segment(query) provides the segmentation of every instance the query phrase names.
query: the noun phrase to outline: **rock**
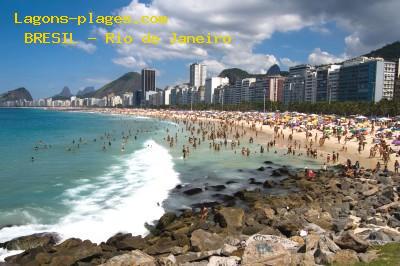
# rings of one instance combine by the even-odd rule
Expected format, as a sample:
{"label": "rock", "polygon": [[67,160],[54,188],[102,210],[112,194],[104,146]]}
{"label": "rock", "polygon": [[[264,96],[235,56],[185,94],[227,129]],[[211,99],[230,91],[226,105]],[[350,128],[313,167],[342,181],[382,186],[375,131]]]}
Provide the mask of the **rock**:
{"label": "rock", "polygon": [[224,183],[228,185],[231,184],[239,183],[236,181],[230,180]]}
{"label": "rock", "polygon": [[275,186],[275,182],[274,182],[271,180],[267,180],[263,183],[263,187],[266,188],[273,188]]}
{"label": "rock", "polygon": [[172,266],[176,265],[176,259],[174,255],[172,254],[169,255],[164,257],[160,257],[158,260],[159,264],[162,266]]}
{"label": "rock", "polygon": [[273,162],[271,161],[264,161],[264,164],[273,164]]}
{"label": "rock", "polygon": [[312,223],[319,225],[322,228],[328,230],[332,229],[332,219],[331,215],[327,212],[320,212],[314,209],[308,209],[304,214],[305,219],[309,222]]}
{"label": "rock", "polygon": [[180,240],[174,240],[169,237],[161,237],[152,245],[143,250],[145,252],[150,255],[157,255],[169,253],[178,254],[185,252],[186,249],[178,246],[180,245]]}
{"label": "rock", "polygon": [[253,235],[259,233],[262,229],[263,231],[264,226],[260,225],[252,225],[250,226],[245,226],[242,231],[243,234],[246,235]]}
{"label": "rock", "polygon": [[379,191],[379,187],[377,186],[374,187],[366,191],[363,191],[362,194],[367,197],[369,197],[375,194]]}
{"label": "rock", "polygon": [[347,231],[334,241],[340,248],[345,249],[350,249],[360,253],[360,252],[364,252],[368,249],[369,245],[368,242],[365,241],[348,231]]}
{"label": "rock", "polygon": [[225,256],[229,256],[236,251],[237,251],[238,248],[235,246],[233,246],[229,244],[224,244],[224,245],[221,251],[221,254]]}
{"label": "rock", "polygon": [[178,190],[183,188],[184,187],[180,184],[176,185],[175,189],[177,189]]}
{"label": "rock", "polygon": [[36,233],[38,234],[34,234],[20,237],[16,238],[13,239],[4,243],[0,244],[0,247],[2,247],[9,250],[26,250],[41,246],[50,245],[55,245],[60,239],[60,237],[55,233]]}
{"label": "rock", "polygon": [[283,175],[281,174],[280,170],[276,169],[272,171],[271,176],[275,177],[279,177]]}
{"label": "rock", "polygon": [[226,187],[225,185],[214,185],[212,186],[208,186],[209,189],[216,191],[221,191],[227,188]]}
{"label": "rock", "polygon": [[188,265],[184,263],[188,263],[196,261],[196,262],[201,261],[210,257],[214,255],[220,255],[220,250],[209,250],[211,251],[195,252],[189,252],[185,254],[181,255],[175,257],[177,265]]}
{"label": "rock", "polygon": [[249,184],[257,185],[261,185],[263,183],[255,180],[257,179],[253,178],[250,178],[249,180]]}
{"label": "rock", "polygon": [[313,255],[312,255],[308,253],[294,253],[296,254],[292,254],[290,260],[291,260],[290,265],[291,266],[313,266],[317,265],[315,264]]}
{"label": "rock", "polygon": [[358,257],[360,261],[365,263],[369,263],[378,258],[378,256],[375,250],[370,250],[365,253],[360,253],[359,252]]}
{"label": "rock", "polygon": [[170,224],[176,219],[176,214],[171,212],[167,212],[160,218],[157,224],[156,228],[160,230],[163,229]]}
{"label": "rock", "polygon": [[209,264],[208,262],[207,266],[222,266],[220,265],[227,266],[235,266],[239,265],[240,259],[240,258],[235,256],[229,257],[223,257],[215,256],[211,256],[209,259]]}
{"label": "rock", "polygon": [[239,208],[229,207],[222,207],[221,209],[217,210],[217,211],[214,217],[215,222],[219,224],[221,227],[231,229],[236,229],[234,230],[241,228],[243,225],[244,212],[243,209]]}
{"label": "rock", "polygon": [[[101,247],[87,240],[83,241],[75,238],[71,238],[56,246],[40,246],[26,251],[20,254],[6,258],[6,263],[21,265],[41,265],[45,264],[50,265],[77,265],[81,263],[94,261],[104,255]],[[97,265],[101,263],[93,263]]]}
{"label": "rock", "polygon": [[223,238],[217,234],[213,233],[210,233],[202,229],[198,229],[198,230],[193,231],[190,239],[192,247],[194,251],[203,251],[216,250],[222,248],[223,244]]}
{"label": "rock", "polygon": [[201,193],[203,190],[200,188],[193,188],[191,189],[186,190],[183,192],[185,195],[189,195],[189,196]]}
{"label": "rock", "polygon": [[246,246],[242,258],[242,265],[254,266],[271,265],[289,265],[291,260],[291,253],[295,253],[299,247],[297,242],[292,241],[285,238],[275,236],[271,235],[261,235],[257,234],[252,236],[246,241]]}
{"label": "rock", "polygon": [[132,234],[124,234],[120,233],[116,235],[107,240],[106,244],[114,247],[118,250],[127,250],[144,249],[146,246],[146,241],[140,236],[132,236]]}
{"label": "rock", "polygon": [[252,191],[242,190],[244,191],[239,191],[234,194],[234,196],[246,202],[251,203],[252,203],[260,199],[260,193],[256,191]]}
{"label": "rock", "polygon": [[348,250],[344,249],[346,250],[340,250],[334,254],[332,258],[332,262],[338,265],[352,265],[358,262],[359,262],[359,260],[357,254],[354,250]]}
{"label": "rock", "polygon": [[156,266],[156,260],[152,257],[145,253],[138,250],[135,250],[125,254],[113,257],[103,264],[100,265],[102,266]]}
{"label": "rock", "polygon": [[293,236],[289,238],[291,239],[289,240],[291,240],[298,243],[300,246],[303,246],[305,243],[304,239],[302,237],[298,236]]}
{"label": "rock", "polygon": [[257,168],[257,171],[265,171],[265,167],[261,166],[262,167]]}

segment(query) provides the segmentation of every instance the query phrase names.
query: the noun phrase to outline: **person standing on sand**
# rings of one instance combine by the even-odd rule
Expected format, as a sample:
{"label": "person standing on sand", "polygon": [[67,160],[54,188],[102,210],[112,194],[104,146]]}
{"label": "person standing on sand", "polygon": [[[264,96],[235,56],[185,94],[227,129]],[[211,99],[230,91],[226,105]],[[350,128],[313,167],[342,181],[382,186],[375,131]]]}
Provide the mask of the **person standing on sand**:
{"label": "person standing on sand", "polygon": [[396,160],[394,164],[395,173],[398,174],[399,173],[399,169],[400,165],[398,160]]}

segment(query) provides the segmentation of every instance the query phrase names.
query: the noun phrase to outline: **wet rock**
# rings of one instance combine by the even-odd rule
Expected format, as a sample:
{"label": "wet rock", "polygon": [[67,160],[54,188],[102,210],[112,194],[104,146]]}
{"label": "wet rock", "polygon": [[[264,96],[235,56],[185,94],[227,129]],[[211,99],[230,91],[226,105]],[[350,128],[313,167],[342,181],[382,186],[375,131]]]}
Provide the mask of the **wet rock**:
{"label": "wet rock", "polygon": [[228,185],[232,184],[239,183],[236,181],[230,180],[225,183],[226,184]]}
{"label": "wet rock", "polygon": [[138,250],[135,250],[135,251],[117,256],[113,257],[103,264],[100,265],[103,266],[128,266],[126,265],[133,266],[157,266],[155,258],[152,257],[145,253]]}
{"label": "wet rock", "polygon": [[234,196],[248,203],[251,203],[256,201],[260,199],[261,196],[259,192],[255,191],[251,191],[243,190],[235,193]]}
{"label": "wet rock", "polygon": [[184,187],[180,184],[176,185],[175,189],[177,189],[178,190],[183,188]]}
{"label": "wet rock", "polygon": [[156,226],[157,229],[161,230],[163,229],[170,224],[176,219],[176,214],[171,212],[167,212],[160,218]]}
{"label": "wet rock", "polygon": [[55,245],[60,239],[60,238],[57,233],[37,233],[39,234],[34,234],[20,237],[16,238],[13,239],[4,243],[0,244],[0,247],[2,247],[9,250],[26,250],[41,246],[50,245]]}
{"label": "wet rock", "polygon": [[271,161],[264,161],[264,164],[273,164],[273,162]]}
{"label": "wet rock", "polygon": [[190,196],[193,195],[201,193],[203,190],[200,188],[193,188],[191,189],[185,190],[183,193],[186,195]]}
{"label": "wet rock", "polygon": [[255,178],[250,178],[249,180],[249,184],[257,185],[261,185],[262,183],[263,182],[256,181]]}
{"label": "wet rock", "polygon": [[204,207],[209,208],[214,207],[220,205],[220,203],[216,201],[206,201],[208,202],[195,203],[190,206],[193,208],[202,208]]}
{"label": "wet rock", "polygon": [[138,249],[144,249],[146,246],[146,241],[140,236],[132,236],[132,234],[124,234],[120,233],[116,235],[107,240],[106,244],[114,247],[118,250],[129,250],[127,251]]}
{"label": "wet rock", "polygon": [[261,166],[262,167],[257,168],[257,171],[265,171],[265,167]]}
{"label": "wet rock", "polygon": [[238,229],[242,227],[243,225],[244,212],[243,209],[239,208],[229,207],[222,207],[221,209],[217,210],[217,211],[214,217],[214,221],[220,225],[221,227],[231,229]]}
{"label": "wet rock", "polygon": [[348,231],[342,234],[338,239],[334,240],[334,241],[340,248],[345,249],[349,249],[353,250],[357,252],[364,252],[368,249],[369,245],[368,242],[365,241]]}
{"label": "wet rock", "polygon": [[267,180],[263,183],[263,187],[266,188],[273,188],[275,186],[275,182],[271,180]]}
{"label": "wet rock", "polygon": [[212,186],[208,186],[209,189],[216,191],[221,191],[227,188],[226,187],[225,185],[214,185]]}
{"label": "wet rock", "polygon": [[223,238],[217,234],[213,233],[210,233],[202,229],[198,229],[198,230],[193,231],[190,239],[192,247],[194,251],[205,251],[216,250],[222,248],[223,244]]}
{"label": "wet rock", "polygon": [[275,177],[279,177],[282,176],[282,172],[281,174],[280,170],[276,169],[272,171],[271,176]]}

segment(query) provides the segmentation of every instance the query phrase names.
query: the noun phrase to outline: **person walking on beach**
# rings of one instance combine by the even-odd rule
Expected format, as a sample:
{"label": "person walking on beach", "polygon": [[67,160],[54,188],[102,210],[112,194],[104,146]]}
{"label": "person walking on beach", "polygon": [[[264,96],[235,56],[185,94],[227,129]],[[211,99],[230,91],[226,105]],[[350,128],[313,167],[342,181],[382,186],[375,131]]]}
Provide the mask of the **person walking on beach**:
{"label": "person walking on beach", "polygon": [[398,174],[399,173],[399,169],[400,165],[398,160],[396,160],[394,164],[394,169],[396,174]]}

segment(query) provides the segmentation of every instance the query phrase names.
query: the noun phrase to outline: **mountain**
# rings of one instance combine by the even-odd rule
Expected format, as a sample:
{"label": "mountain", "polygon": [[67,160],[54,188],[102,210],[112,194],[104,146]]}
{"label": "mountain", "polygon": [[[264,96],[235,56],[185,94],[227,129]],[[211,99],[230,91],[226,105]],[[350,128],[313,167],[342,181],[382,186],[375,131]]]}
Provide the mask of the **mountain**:
{"label": "mountain", "polygon": [[247,78],[251,76],[252,75],[242,69],[236,68],[232,68],[228,69],[224,69],[219,75],[219,77],[228,77],[229,79],[229,83],[231,84],[235,84],[236,81],[239,80]]}
{"label": "mountain", "polygon": [[280,67],[276,64],[275,64],[271,66],[267,72],[267,75],[271,76],[272,75],[280,75],[281,73]]}
{"label": "mountain", "polygon": [[267,71],[272,73],[273,74],[266,73],[268,74],[254,74],[248,73],[248,72],[241,69],[237,68],[224,69],[219,75],[219,77],[227,77],[229,78],[229,82],[230,84],[234,84],[237,80],[241,80],[247,78],[261,78],[265,77],[269,75],[279,75],[279,74],[283,75],[287,75],[287,71],[280,71],[279,66],[275,65],[274,65]]}
{"label": "mountain", "polygon": [[110,94],[119,95],[121,95],[120,96],[126,92],[131,92],[141,90],[141,74],[140,74],[136,72],[129,72],[115,80],[107,84],[95,91],[84,95],[82,96],[87,97],[101,98],[106,96]]}
{"label": "mountain", "polygon": [[383,47],[376,50],[372,51],[369,53],[364,55],[364,56],[371,57],[381,57],[389,61],[398,61],[400,57],[400,41],[396,41],[396,42],[383,46]]}
{"label": "mountain", "polygon": [[93,86],[87,86],[89,87],[85,87],[83,90],[79,90],[76,95],[76,96],[80,96],[90,93],[94,92],[95,90]]}
{"label": "mountain", "polygon": [[23,87],[20,88],[6,92],[7,93],[0,94],[0,102],[13,101],[23,100],[32,101],[32,97],[29,91]]}
{"label": "mountain", "polygon": [[60,93],[52,97],[53,100],[63,100],[70,99],[71,96],[73,96],[70,90],[67,86],[65,86]]}

